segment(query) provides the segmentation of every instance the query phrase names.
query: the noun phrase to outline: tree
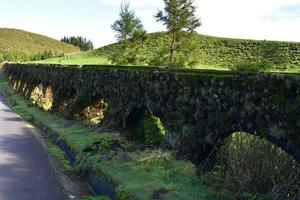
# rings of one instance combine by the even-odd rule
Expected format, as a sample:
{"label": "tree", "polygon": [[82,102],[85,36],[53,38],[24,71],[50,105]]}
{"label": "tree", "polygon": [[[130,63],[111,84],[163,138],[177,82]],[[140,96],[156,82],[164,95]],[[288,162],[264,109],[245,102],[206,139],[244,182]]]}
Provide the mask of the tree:
{"label": "tree", "polygon": [[120,19],[116,20],[112,26],[110,27],[117,33],[116,36],[120,41],[122,40],[126,41],[128,38],[132,37],[136,30],[143,30],[143,26],[140,19],[137,16],[136,18],[135,12],[129,9],[130,5],[129,3],[124,3],[126,4],[121,4],[120,14],[119,15]]}
{"label": "tree", "polygon": [[261,56],[264,63],[269,63],[274,66],[279,67],[283,67],[283,68],[287,66],[289,62],[289,58],[287,54],[283,51],[279,43],[278,42],[268,41],[263,41],[262,45],[261,46]]}
{"label": "tree", "polygon": [[196,7],[193,0],[164,0],[165,7],[164,10],[160,10],[155,16],[157,20],[157,22],[161,22],[166,26],[168,31],[171,36],[170,54],[170,58],[169,62],[170,66],[174,66],[174,52],[176,49],[176,45],[177,39],[178,34],[183,31],[188,32],[194,32],[196,28],[200,27],[201,23],[199,19],[195,16]]}
{"label": "tree", "polygon": [[142,47],[144,42],[147,38],[147,34],[143,27],[140,19],[136,16],[134,11],[130,9],[130,3],[122,4],[121,3],[121,7],[119,16],[120,18],[116,21],[114,23],[111,27],[116,33],[116,36],[120,42],[120,46],[121,48],[116,51],[110,56],[110,60],[115,64],[129,64],[140,65],[146,63],[146,58],[142,52]]}
{"label": "tree", "polygon": [[122,65],[132,64],[133,65],[145,65],[147,62],[147,57],[143,51],[143,47],[144,43],[148,36],[145,30],[139,29],[137,29],[128,40],[126,43],[120,43],[120,48],[118,48],[110,54],[109,58],[113,64]]}
{"label": "tree", "polygon": [[85,51],[92,50],[94,47],[92,41],[87,39],[88,38],[84,38],[80,36],[74,36],[68,37],[64,36],[61,40],[61,41],[66,43],[71,44],[80,48],[81,51]]}

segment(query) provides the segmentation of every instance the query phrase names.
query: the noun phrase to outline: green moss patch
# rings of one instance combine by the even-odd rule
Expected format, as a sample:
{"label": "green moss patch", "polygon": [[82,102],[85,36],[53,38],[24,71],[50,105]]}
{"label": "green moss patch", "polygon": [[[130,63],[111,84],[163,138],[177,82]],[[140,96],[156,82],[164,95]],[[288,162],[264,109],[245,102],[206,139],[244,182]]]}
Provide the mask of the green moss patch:
{"label": "green moss patch", "polygon": [[132,195],[137,199],[203,199],[207,194],[207,189],[204,187],[195,173],[195,166],[188,162],[175,160],[171,152],[168,152],[160,150],[146,150],[146,151],[126,153],[120,153],[106,160],[104,158],[105,156],[94,155],[89,157],[81,163],[82,167],[81,166],[82,171],[86,167],[93,170],[97,174],[104,174],[120,187],[116,188],[120,192]]}

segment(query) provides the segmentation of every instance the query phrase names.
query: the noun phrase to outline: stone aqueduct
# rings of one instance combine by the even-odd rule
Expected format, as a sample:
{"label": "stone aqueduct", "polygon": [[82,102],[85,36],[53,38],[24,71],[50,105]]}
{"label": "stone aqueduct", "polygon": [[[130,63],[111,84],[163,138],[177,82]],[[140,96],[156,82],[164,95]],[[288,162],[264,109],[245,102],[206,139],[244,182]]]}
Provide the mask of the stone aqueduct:
{"label": "stone aqueduct", "polygon": [[[300,162],[300,75],[294,74],[248,73],[240,74],[232,72],[226,72],[194,70],[166,69],[145,67],[91,66],[71,66],[67,67],[59,66],[24,64],[6,64],[5,72],[10,80],[20,92],[28,96],[36,86],[42,84],[44,88],[51,87],[53,95],[53,100],[52,112],[68,112],[71,116],[74,110],[80,110],[97,100],[101,99],[107,102],[108,106],[100,126],[114,130],[124,130],[129,124],[129,116],[133,116],[138,121],[143,109],[149,109],[160,118],[171,137],[176,141],[173,145],[182,153],[197,162],[205,159],[218,140],[227,137],[234,132],[241,131],[261,136],[282,148]],[[62,111],[62,104],[66,105]]]}

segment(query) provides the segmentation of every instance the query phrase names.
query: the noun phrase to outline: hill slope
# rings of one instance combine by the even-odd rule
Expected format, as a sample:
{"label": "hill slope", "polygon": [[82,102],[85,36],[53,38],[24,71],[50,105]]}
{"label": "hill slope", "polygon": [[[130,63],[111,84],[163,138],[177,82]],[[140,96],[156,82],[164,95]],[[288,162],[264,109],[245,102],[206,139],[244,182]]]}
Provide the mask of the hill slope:
{"label": "hill slope", "polygon": [[[179,49],[179,55],[184,59],[188,57],[188,56],[197,58],[197,65],[219,66],[226,67],[245,62],[254,62],[261,61],[265,57],[272,61],[278,59],[278,55],[271,52],[264,52],[270,55],[263,55],[262,50],[268,48],[270,49],[278,47],[281,53],[286,57],[288,65],[297,66],[295,65],[300,65],[300,43],[294,42],[266,41],[252,40],[236,39],[215,37],[202,35],[196,33],[184,39],[183,45],[194,46],[191,48]],[[149,59],[161,54],[162,49],[168,49],[170,42],[170,40],[167,34],[163,32],[149,33],[147,38],[144,42],[141,48],[141,52]],[[119,49],[121,49],[121,43],[116,43],[94,50],[94,53],[107,57],[111,57],[111,55]]]}
{"label": "hill slope", "polygon": [[[0,55],[0,60],[7,59],[16,61],[21,60],[31,60],[39,54],[41,55],[46,52],[49,54],[58,55],[74,53],[79,52],[78,48],[73,46],[56,40],[48,37],[33,33],[15,29],[0,28]],[[16,60],[13,59],[16,58]]]}
{"label": "hill slope", "polygon": [[[277,61],[283,56],[286,60],[288,66],[292,66],[295,68],[289,68],[288,71],[300,71],[300,47],[300,43],[294,42],[267,41],[249,40],[224,38],[208,36],[197,34],[192,34],[194,35],[184,38],[183,44],[187,47],[178,49],[179,55],[183,60],[187,60],[190,58],[195,58],[197,62],[190,66],[194,68],[209,69],[219,69],[223,70],[240,63],[257,62],[267,59],[271,61]],[[122,43],[118,42],[118,43],[111,44],[92,51],[82,53],[77,55],[60,58],[48,59],[39,63],[68,64],[78,64],[82,65],[87,64],[111,64],[111,58],[118,54],[127,53],[132,50],[130,48],[124,49]],[[168,52],[169,38],[166,32],[158,32],[156,33],[150,33],[147,38],[143,43],[139,43],[139,54],[142,54],[146,58],[144,62],[138,65],[151,65],[158,66],[163,65],[168,62],[168,55],[163,54]],[[275,47],[280,48],[280,55],[271,51]],[[157,56],[160,60],[160,63],[153,62]],[[282,71],[282,69],[273,69],[276,71]],[[262,49],[267,49],[262,54]]]}

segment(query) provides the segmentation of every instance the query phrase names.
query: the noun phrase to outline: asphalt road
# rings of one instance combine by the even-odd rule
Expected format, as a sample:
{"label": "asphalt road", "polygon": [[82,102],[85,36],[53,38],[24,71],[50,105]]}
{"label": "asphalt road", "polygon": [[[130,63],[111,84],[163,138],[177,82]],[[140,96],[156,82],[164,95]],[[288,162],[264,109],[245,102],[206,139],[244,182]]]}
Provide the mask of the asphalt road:
{"label": "asphalt road", "polygon": [[50,164],[45,150],[21,118],[10,110],[7,106],[3,104],[3,99],[0,95],[0,200],[63,200],[63,194],[56,178],[51,170]]}

